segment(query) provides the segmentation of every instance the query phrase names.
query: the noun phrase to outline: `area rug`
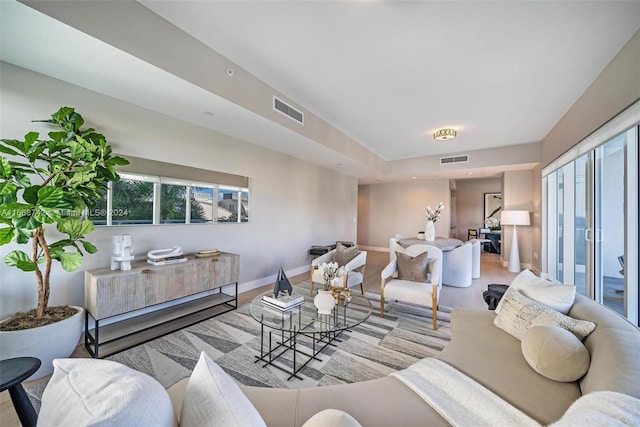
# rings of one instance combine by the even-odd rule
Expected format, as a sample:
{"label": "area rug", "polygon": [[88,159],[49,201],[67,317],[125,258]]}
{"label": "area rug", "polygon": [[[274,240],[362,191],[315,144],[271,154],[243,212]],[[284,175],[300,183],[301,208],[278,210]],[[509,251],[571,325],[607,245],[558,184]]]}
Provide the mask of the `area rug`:
{"label": "area rug", "polygon": [[[450,308],[441,306],[437,313],[438,329],[434,331],[432,325],[431,308],[398,302],[387,302],[385,317],[379,318],[380,295],[376,293],[365,293],[372,306],[372,314],[364,323],[339,335],[341,341],[324,349],[320,356],[321,361],[312,361],[298,374],[303,378],[287,380],[288,374],[270,366],[264,367],[262,362],[255,363],[255,356],[260,354],[260,324],[249,315],[248,305],[153,340],[107,358],[125,365],[154,377],[166,388],[189,376],[197,361],[201,351],[205,352],[228,373],[240,383],[253,386],[295,388],[357,382],[378,378],[409,366],[421,358],[433,356],[443,349],[450,340]],[[27,390],[37,407],[44,385]],[[289,352],[280,360],[289,365],[293,364]],[[301,292],[308,292],[308,282],[297,285]]]}

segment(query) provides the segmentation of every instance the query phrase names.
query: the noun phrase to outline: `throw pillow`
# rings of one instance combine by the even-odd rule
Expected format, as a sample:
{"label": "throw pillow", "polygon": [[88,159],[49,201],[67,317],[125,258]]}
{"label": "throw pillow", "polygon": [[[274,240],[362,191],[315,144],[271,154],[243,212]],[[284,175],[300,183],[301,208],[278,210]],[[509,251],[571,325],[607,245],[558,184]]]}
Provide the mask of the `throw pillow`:
{"label": "throw pillow", "polygon": [[[574,285],[569,285],[554,283],[537,276],[532,272],[526,269],[517,275],[511,283],[510,287],[518,290],[525,296],[545,305],[566,315],[574,303],[576,289]],[[501,309],[501,304],[499,303],[495,310],[498,314]]]}
{"label": "throw pillow", "polygon": [[521,344],[522,353],[528,364],[538,373],[550,379],[561,382],[573,382],[585,375],[590,366],[590,356],[588,350],[576,336],[567,330],[557,326],[533,326],[527,330]]}
{"label": "throw pillow", "polygon": [[515,337],[519,340],[522,340],[526,331],[532,326],[541,325],[556,325],[568,330],[574,334],[582,341],[595,329],[596,325],[592,322],[574,319],[570,317],[551,309],[546,306],[524,296],[517,290],[510,287],[505,294],[502,300],[503,304],[500,312],[496,317],[494,321],[494,325]]}
{"label": "throw pillow", "polygon": [[305,422],[302,427],[361,427],[361,424],[353,417],[349,414],[343,411],[335,409],[326,409],[317,413]]}
{"label": "throw pillow", "polygon": [[266,426],[258,412],[233,379],[206,355],[203,351],[189,379],[185,393],[180,419],[180,427],[219,426]]}
{"label": "throw pillow", "polygon": [[177,422],[170,397],[162,385],[150,376],[115,362],[105,360],[77,358],[79,359],[57,359],[53,361],[54,371],[43,393],[37,425],[41,427],[56,426],[99,426],[103,427],[138,426],[176,426]]}
{"label": "throw pillow", "polygon": [[356,246],[347,247],[342,244],[338,241],[335,251],[332,255],[331,260],[332,262],[336,262],[339,266],[344,266],[359,254],[359,248]]}
{"label": "throw pillow", "polygon": [[414,257],[400,252],[396,252],[397,260],[398,279],[421,282],[427,282],[428,262],[428,253],[424,252]]}

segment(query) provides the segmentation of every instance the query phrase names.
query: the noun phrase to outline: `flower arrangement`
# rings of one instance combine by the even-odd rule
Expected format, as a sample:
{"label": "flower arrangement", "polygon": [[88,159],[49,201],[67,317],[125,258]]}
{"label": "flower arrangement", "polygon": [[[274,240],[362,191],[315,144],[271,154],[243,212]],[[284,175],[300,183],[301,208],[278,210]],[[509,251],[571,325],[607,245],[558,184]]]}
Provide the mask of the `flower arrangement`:
{"label": "flower arrangement", "polygon": [[324,283],[325,290],[330,290],[332,283],[335,278],[340,277],[346,273],[344,266],[340,266],[335,262],[330,262],[328,263],[324,263],[318,266],[318,272],[322,275]]}
{"label": "flower arrangement", "polygon": [[428,205],[427,207],[425,215],[429,221],[436,222],[440,219],[441,214],[444,208],[444,205],[441,201],[436,208],[435,210],[430,207],[432,206]]}
{"label": "flower arrangement", "polygon": [[487,217],[489,218],[485,218],[485,227],[490,229],[492,230],[501,228],[500,227],[500,222],[498,218],[492,217]]}

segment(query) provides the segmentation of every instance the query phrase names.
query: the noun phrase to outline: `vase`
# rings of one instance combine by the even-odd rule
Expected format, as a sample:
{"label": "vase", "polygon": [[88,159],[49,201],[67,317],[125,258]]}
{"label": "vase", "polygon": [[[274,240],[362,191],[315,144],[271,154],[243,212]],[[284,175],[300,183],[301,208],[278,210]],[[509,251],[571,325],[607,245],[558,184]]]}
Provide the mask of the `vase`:
{"label": "vase", "polygon": [[317,294],[314,299],[314,305],[316,306],[318,314],[322,314],[327,315],[331,313],[336,303],[334,298],[329,290],[319,290]]}
{"label": "vase", "polygon": [[426,224],[425,231],[425,240],[428,241],[434,241],[435,239],[435,227],[434,222],[429,220]]}

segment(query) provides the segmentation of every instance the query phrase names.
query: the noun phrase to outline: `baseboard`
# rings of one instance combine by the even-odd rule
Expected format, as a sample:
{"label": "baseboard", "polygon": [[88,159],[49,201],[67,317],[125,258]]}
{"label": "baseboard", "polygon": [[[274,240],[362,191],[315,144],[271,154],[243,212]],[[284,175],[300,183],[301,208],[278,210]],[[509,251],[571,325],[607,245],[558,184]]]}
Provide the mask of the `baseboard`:
{"label": "baseboard", "polygon": [[[238,284],[238,292],[242,293],[268,285],[274,285],[277,273],[275,274],[261,278],[251,281]],[[289,277],[295,276],[301,274],[310,272],[310,265],[311,264],[299,267],[285,271],[285,274]]]}
{"label": "baseboard", "polygon": [[365,250],[377,251],[384,252],[388,252],[390,251],[389,247],[384,247],[366,246],[359,246],[360,249]]}

